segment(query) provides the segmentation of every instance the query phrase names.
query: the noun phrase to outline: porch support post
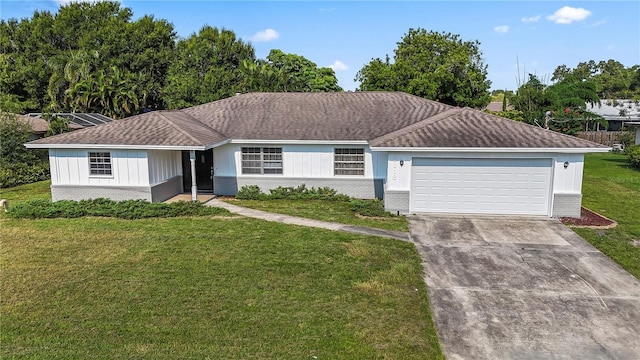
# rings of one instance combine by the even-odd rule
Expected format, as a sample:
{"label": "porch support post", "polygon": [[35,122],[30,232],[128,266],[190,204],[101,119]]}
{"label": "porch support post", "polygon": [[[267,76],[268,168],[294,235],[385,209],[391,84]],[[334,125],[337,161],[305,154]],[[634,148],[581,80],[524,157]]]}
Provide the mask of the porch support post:
{"label": "porch support post", "polygon": [[197,190],[196,170],[196,165],[195,163],[196,159],[195,150],[190,150],[189,157],[190,161],[191,177],[192,184],[191,185],[192,201],[197,201],[197,195],[198,189]]}

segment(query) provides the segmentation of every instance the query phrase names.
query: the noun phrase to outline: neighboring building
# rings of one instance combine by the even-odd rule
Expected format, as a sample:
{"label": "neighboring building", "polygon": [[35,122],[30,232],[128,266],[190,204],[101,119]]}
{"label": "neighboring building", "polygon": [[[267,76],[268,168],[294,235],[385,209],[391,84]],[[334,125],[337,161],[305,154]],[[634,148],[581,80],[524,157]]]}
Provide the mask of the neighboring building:
{"label": "neighboring building", "polygon": [[[490,102],[485,109],[493,112],[502,112],[503,110],[503,102],[501,101],[492,101],[494,102]],[[513,110],[513,106],[509,104],[507,106],[507,110]]]}
{"label": "neighboring building", "polygon": [[580,216],[584,153],[609,151],[608,147],[471,109],[454,107],[400,92],[345,92],[341,93],[249,93],[181,110],[152,112],[97,126],[30,142],[27,148],[49,148],[53,200],[95,198],[165,200],[179,193],[204,191],[233,196],[243,185],[258,185],[265,191],[281,186],[330,187],[356,198],[384,198],[386,210],[403,213],[457,213],[562,216]]}
{"label": "neighboring building", "polygon": [[[59,118],[63,118],[69,121],[69,127],[75,129],[83,128],[88,127],[105,124],[115,120],[99,113],[52,113],[48,115],[54,116]],[[43,114],[41,113],[29,113],[24,116],[35,118],[42,118]]]}
{"label": "neighboring building", "polygon": [[625,126],[626,123],[631,122],[640,122],[640,101],[626,99],[614,100],[601,99],[599,104],[592,105],[588,103],[586,105],[586,110],[594,113],[603,117],[608,123],[607,129],[590,129],[593,130],[599,130],[618,131]]}
{"label": "neighboring building", "polygon": [[46,120],[39,118],[33,118],[23,115],[16,114],[17,120],[28,125],[32,129],[32,133],[30,134],[29,141],[32,141],[44,137],[49,128],[49,124]]}
{"label": "neighboring building", "polygon": [[635,130],[635,143],[636,145],[640,145],[640,121],[636,122],[631,122],[625,123],[625,126],[631,129]]}
{"label": "neighboring building", "polygon": [[[69,121],[68,126],[70,130],[76,130],[97,125],[105,124],[114,120],[101,114],[93,113],[53,113],[49,115],[65,119]],[[32,128],[33,132],[30,137],[30,141],[44,137],[49,128],[49,122],[42,117],[43,113],[29,113],[25,115],[17,115],[19,121],[26,123]]]}

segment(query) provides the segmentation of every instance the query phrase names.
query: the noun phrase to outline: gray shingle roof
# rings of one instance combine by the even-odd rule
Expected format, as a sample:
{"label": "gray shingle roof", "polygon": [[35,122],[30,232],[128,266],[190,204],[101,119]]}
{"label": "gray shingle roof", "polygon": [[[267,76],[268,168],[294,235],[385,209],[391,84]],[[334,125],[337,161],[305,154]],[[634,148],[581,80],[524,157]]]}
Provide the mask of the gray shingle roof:
{"label": "gray shingle roof", "polygon": [[226,137],[209,128],[187,114],[180,111],[156,111],[108,123],[50,137],[30,142],[34,144],[89,144],[158,146],[174,146],[197,147],[220,142],[226,140]]}
{"label": "gray shingle roof", "polygon": [[23,115],[16,115],[17,120],[30,126],[33,132],[37,134],[44,134],[49,128],[49,124],[46,120],[39,118],[33,118]]}
{"label": "gray shingle roof", "polygon": [[369,141],[372,147],[443,147],[516,148],[601,148],[605,147],[599,144],[549,130],[503,118],[469,108],[456,108],[422,121],[411,126]]}
{"label": "gray shingle roof", "polygon": [[249,93],[177,111],[156,111],[73,132],[35,141],[31,144],[86,144],[164,146],[209,146],[229,139],[346,141],[351,140],[370,141],[371,146],[388,147],[526,147],[579,148],[602,147],[597,144],[484,113],[473,109],[463,109],[399,92],[345,92],[339,93]]}

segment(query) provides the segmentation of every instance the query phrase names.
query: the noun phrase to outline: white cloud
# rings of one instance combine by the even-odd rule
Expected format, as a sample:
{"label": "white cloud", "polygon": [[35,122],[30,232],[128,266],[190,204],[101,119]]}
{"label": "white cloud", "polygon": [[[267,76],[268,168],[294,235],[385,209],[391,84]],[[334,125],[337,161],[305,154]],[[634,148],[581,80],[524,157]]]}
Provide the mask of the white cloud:
{"label": "white cloud", "polygon": [[609,18],[604,18],[606,19],[603,19],[599,21],[598,21],[591,25],[591,27],[596,27],[604,24],[607,23],[608,19]]}
{"label": "white cloud", "polygon": [[279,38],[279,33],[275,30],[270,28],[263,31],[260,31],[255,34],[251,39],[252,41],[257,42],[266,42],[274,40]]}
{"label": "white cloud", "polygon": [[496,33],[503,34],[508,32],[509,28],[507,25],[503,25],[501,26],[497,26],[493,29]]}
{"label": "white cloud", "polygon": [[541,17],[540,15],[536,15],[536,16],[528,17],[526,18],[524,17],[520,20],[525,23],[530,23],[537,22],[539,21]]}
{"label": "white cloud", "polygon": [[610,51],[615,49],[616,48],[612,45],[608,45],[606,48],[607,51]]}
{"label": "white cloud", "polygon": [[342,62],[338,60],[337,59],[334,63],[328,66],[329,67],[335,71],[341,71],[348,70],[348,66]]}
{"label": "white cloud", "polygon": [[574,22],[582,21],[591,15],[591,11],[589,11],[583,8],[576,8],[565,6],[556,11],[554,14],[547,16],[547,19],[556,23],[557,24],[570,24]]}

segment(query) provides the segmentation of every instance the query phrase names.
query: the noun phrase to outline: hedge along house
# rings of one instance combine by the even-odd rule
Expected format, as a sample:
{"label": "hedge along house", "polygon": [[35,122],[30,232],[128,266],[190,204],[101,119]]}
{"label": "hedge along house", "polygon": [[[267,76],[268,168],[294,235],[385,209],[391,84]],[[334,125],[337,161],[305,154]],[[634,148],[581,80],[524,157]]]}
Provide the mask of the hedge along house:
{"label": "hedge along house", "polygon": [[258,185],[264,191],[281,186],[329,187],[356,198],[383,198],[387,210],[402,213],[456,213],[564,216],[580,216],[584,153],[607,152],[609,147],[466,108],[459,108],[399,92],[356,92],[351,93],[249,93],[177,111],[156,111],[94,127],[29,142],[27,148],[49,148],[53,200],[95,198],[164,200],[183,192],[210,192],[221,195],[234,195],[243,185]]}

